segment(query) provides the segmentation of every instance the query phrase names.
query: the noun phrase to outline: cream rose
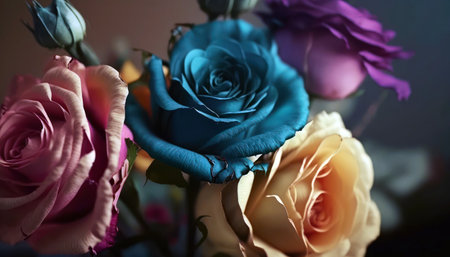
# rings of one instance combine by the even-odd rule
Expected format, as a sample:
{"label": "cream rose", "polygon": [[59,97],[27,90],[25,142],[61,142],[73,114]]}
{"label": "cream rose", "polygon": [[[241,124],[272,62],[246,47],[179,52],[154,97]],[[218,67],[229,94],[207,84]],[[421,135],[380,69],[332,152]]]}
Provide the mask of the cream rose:
{"label": "cream rose", "polygon": [[203,246],[205,256],[211,256],[218,252],[238,256],[363,256],[368,244],[378,236],[380,225],[380,215],[375,203],[371,200],[369,192],[373,182],[373,169],[371,161],[361,145],[344,126],[341,117],[336,113],[321,113],[293,138],[287,141],[284,146],[273,155],[271,166],[268,173],[250,173],[239,180],[220,185],[207,184],[201,189],[197,203],[197,216],[209,215],[202,220],[207,225],[209,234]]}

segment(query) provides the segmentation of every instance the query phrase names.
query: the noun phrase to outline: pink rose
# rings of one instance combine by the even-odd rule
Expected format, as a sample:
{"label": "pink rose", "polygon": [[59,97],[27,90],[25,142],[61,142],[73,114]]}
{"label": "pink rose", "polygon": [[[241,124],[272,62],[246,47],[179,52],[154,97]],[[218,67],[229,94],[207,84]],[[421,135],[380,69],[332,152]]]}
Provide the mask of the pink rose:
{"label": "pink rose", "polygon": [[116,203],[124,181],[127,175],[126,147],[124,139],[133,137],[124,123],[124,105],[128,92],[126,84],[120,79],[118,72],[108,66],[100,66],[86,67],[73,58],[56,56],[48,65],[42,79],[26,76],[18,76],[14,79],[0,112],[0,232],[0,240],[13,244],[25,239],[37,252],[46,253],[71,254],[99,250],[110,245],[116,230],[117,212]]}

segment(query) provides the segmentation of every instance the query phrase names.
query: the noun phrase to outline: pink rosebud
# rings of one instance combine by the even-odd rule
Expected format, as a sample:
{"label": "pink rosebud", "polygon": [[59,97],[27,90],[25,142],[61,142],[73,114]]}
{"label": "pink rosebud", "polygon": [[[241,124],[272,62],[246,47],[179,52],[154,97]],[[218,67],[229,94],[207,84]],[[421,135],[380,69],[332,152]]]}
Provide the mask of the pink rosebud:
{"label": "pink rosebud", "polygon": [[127,176],[126,146],[123,138],[133,138],[130,132],[124,124],[124,105],[128,92],[126,84],[120,79],[118,72],[108,66],[98,66],[86,67],[74,59],[67,57],[55,56],[48,66],[42,79],[34,78],[30,76],[18,76],[13,80],[10,92],[5,99],[0,117],[0,232],[0,240],[13,244],[25,239],[37,251],[43,253],[74,254],[97,250],[111,245],[116,229],[117,209],[115,205],[124,181]]}

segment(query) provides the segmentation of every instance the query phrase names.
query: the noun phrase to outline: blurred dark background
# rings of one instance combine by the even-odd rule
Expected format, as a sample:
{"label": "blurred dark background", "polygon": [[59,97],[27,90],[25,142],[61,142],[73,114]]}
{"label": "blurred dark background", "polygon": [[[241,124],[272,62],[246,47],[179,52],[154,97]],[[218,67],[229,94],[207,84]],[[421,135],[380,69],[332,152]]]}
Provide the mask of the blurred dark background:
{"label": "blurred dark background", "polygon": [[[321,101],[314,103],[314,110],[337,110],[343,114],[347,127],[353,130],[373,159],[375,171],[375,183],[372,195],[379,206],[382,214],[382,234],[369,248],[366,256],[449,256],[450,242],[450,63],[450,0],[352,0],[353,5],[365,8],[378,17],[386,29],[394,29],[398,35],[392,42],[416,53],[411,60],[394,62],[395,76],[406,79],[411,83],[412,93],[408,101],[398,102],[393,91],[385,95],[380,87],[368,78],[363,83],[364,94],[352,99],[327,103]],[[174,23],[182,22],[197,23],[206,21],[206,16],[200,11],[195,0],[133,0],[129,1],[95,0],[72,0],[74,5],[84,17],[87,23],[87,41],[99,55],[103,62],[111,63],[117,54],[127,55],[137,64],[140,60],[140,53],[128,52],[129,47],[146,49],[166,59],[166,46]],[[22,24],[21,20],[32,22],[24,1],[14,1],[0,0],[0,95],[2,99],[12,75],[26,73],[40,76],[44,65],[53,54],[63,54],[58,51],[51,51],[38,46],[31,34]],[[18,248],[10,248],[1,245],[0,255],[34,256],[28,249],[17,253]],[[254,15],[248,14],[242,17],[258,25],[262,25]],[[376,111],[368,120],[369,108]],[[46,5],[50,1],[39,1]],[[258,9],[263,9],[261,2]]]}

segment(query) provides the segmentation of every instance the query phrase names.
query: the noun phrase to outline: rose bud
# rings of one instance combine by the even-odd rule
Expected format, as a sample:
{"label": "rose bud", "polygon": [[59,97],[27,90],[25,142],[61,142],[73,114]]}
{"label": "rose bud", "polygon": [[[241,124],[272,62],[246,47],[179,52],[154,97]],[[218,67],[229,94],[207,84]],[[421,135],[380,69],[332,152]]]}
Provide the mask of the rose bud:
{"label": "rose bud", "polygon": [[240,13],[246,12],[254,8],[258,0],[198,0],[199,6],[200,4],[201,9],[209,15],[211,20],[215,19],[220,15],[228,16],[229,15],[235,19]]}
{"label": "rose bud", "polygon": [[85,35],[86,27],[85,21],[79,12],[68,2],[64,0],[54,0],[48,7],[42,7],[37,1],[33,1],[31,5],[27,5],[33,18],[34,29],[26,24],[26,25],[34,35],[39,44],[47,48],[68,48],[83,40]]}
{"label": "rose bud", "polygon": [[410,58],[412,54],[404,51],[399,46],[391,46],[387,44],[395,35],[394,31],[384,30],[381,25],[368,11],[356,8],[342,0],[265,0],[272,13],[259,14],[271,28],[279,46],[279,54],[283,60],[298,70],[305,77],[305,86],[309,93],[328,99],[341,99],[347,97],[356,91],[364,79],[368,75],[381,86],[395,90],[399,100],[408,98],[411,90],[408,82],[398,79],[384,71],[392,71],[392,60]]}
{"label": "rose bud", "polygon": [[373,181],[373,170],[371,160],[365,152],[360,142],[353,138],[343,125],[341,117],[336,113],[321,113],[309,123],[280,149],[273,156],[268,173],[249,173],[239,179],[226,184],[206,184],[200,191],[196,206],[196,217],[205,216],[202,220],[208,229],[208,237],[202,246],[206,257],[219,253],[235,256],[319,256],[323,257],[364,256],[367,246],[378,236],[380,228],[380,215],[377,207],[370,197],[370,191]]}

